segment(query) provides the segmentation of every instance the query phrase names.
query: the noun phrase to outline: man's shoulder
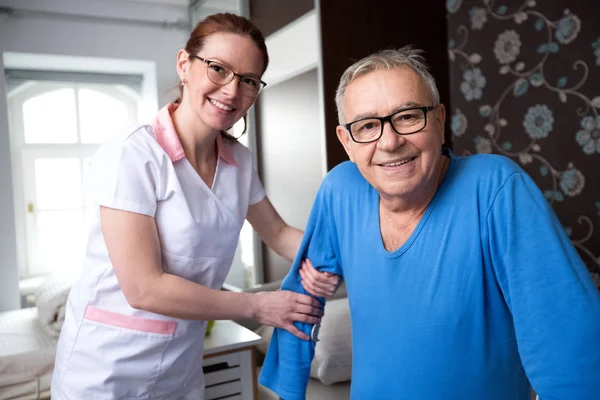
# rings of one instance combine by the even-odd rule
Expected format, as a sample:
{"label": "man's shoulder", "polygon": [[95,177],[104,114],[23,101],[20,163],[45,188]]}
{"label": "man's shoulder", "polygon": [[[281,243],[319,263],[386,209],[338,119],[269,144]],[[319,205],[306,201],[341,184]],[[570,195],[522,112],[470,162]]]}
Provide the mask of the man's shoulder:
{"label": "man's shoulder", "polygon": [[327,174],[324,179],[324,183],[331,185],[346,185],[353,182],[365,182],[364,178],[357,167],[352,161],[346,161],[341,163],[336,166],[331,170]]}
{"label": "man's shoulder", "polygon": [[353,198],[359,193],[363,193],[371,187],[355,164],[349,161],[345,161],[336,166],[327,173],[322,182],[320,188],[320,197],[340,200],[343,199],[347,200]]}
{"label": "man's shoulder", "polygon": [[464,157],[455,157],[455,168],[459,170],[461,175],[467,175],[472,178],[476,178],[488,180],[490,179],[494,180],[503,181],[512,175],[523,171],[513,160],[505,156],[496,154],[476,154]]}

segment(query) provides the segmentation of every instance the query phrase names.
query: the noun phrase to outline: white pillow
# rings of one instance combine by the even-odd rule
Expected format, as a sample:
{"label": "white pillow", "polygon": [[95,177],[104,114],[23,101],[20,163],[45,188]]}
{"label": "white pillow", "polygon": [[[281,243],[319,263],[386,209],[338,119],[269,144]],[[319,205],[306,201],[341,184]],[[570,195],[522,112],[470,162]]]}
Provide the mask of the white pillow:
{"label": "white pillow", "polygon": [[[327,385],[350,380],[352,371],[351,330],[348,298],[327,301],[325,309],[325,314],[322,319],[315,350],[315,355],[311,365],[310,376]],[[262,326],[255,331],[263,338],[257,346],[259,352],[266,353],[273,331],[272,327]]]}
{"label": "white pillow", "polygon": [[36,305],[38,313],[38,318],[44,330],[51,336],[56,338],[59,336],[64,320],[66,308],[66,303],[70,289],[74,283],[75,277],[60,273],[56,273],[49,276],[39,287],[36,293]]}
{"label": "white pillow", "polygon": [[325,308],[325,314],[322,319],[315,350],[315,355],[311,367],[311,377],[318,379],[325,384],[329,385],[338,382],[343,382],[351,380],[352,366],[352,350],[351,329],[348,298],[327,301]]}

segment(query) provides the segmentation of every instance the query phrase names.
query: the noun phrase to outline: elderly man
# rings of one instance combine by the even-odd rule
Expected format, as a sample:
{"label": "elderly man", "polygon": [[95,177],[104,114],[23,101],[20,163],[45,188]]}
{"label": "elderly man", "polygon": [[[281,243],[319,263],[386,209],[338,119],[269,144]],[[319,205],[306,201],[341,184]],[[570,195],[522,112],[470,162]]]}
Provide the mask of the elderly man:
{"label": "elderly man", "polygon": [[[530,383],[543,400],[600,400],[600,296],[586,269],[541,192],[524,171],[507,158],[495,155],[460,157],[440,148],[444,142],[445,107],[439,103],[439,94],[418,50],[409,47],[379,52],[350,66],[341,78],[336,97],[340,124],[336,132],[351,161],[337,166],[326,176],[316,198],[298,258],[281,288],[303,291],[299,270],[301,258],[309,257],[320,270],[341,274],[347,284],[353,335],[353,366],[351,398],[358,400],[394,399],[413,400],[503,400],[528,399]],[[315,342],[300,340],[285,331],[275,330],[260,380],[286,400],[304,399]],[[310,332],[311,325],[300,325],[305,332]]]}

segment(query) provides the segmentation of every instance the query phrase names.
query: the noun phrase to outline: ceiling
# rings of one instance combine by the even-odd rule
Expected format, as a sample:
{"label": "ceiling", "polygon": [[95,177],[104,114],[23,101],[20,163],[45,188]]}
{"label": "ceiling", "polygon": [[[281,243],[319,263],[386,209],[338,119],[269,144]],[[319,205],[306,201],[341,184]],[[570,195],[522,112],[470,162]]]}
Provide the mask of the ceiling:
{"label": "ceiling", "polygon": [[113,1],[130,2],[142,2],[158,4],[171,5],[190,5],[196,2],[199,6],[215,9],[237,9],[242,1],[240,0],[115,0]]}

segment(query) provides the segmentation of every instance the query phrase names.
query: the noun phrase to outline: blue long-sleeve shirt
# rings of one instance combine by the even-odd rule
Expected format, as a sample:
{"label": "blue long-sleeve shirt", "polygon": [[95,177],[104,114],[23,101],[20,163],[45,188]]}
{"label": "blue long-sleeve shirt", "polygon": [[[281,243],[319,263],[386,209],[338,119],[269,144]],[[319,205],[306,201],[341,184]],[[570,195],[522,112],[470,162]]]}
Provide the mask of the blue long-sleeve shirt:
{"label": "blue long-sleeve shirt", "polygon": [[[453,157],[444,180],[411,236],[399,249],[388,253],[383,246],[379,226],[379,194],[362,176],[354,164],[346,162],[333,169],[324,180],[314,204],[298,256],[281,288],[303,292],[298,273],[300,260],[307,257],[321,269],[343,275],[348,291],[352,328],[353,365],[351,399],[395,399],[506,400],[529,399],[529,380],[542,400],[580,400],[600,399],[600,296],[585,267],[539,189],[516,164],[504,157],[488,155]],[[315,343],[300,340],[283,329],[276,329],[259,380],[286,400],[304,400]],[[304,332],[310,332],[311,325],[297,324]]]}

